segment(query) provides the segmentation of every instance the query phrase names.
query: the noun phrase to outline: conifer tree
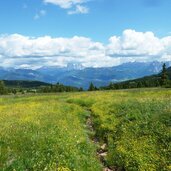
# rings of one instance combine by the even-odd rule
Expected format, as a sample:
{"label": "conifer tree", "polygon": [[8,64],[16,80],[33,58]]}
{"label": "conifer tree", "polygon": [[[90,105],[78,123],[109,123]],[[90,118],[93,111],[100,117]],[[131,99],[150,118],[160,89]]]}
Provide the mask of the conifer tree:
{"label": "conifer tree", "polygon": [[0,81],[0,94],[2,95],[7,94],[7,90],[5,86],[3,81]]}
{"label": "conifer tree", "polygon": [[161,83],[162,86],[166,86],[167,85],[169,80],[168,77],[166,66],[166,65],[164,62],[162,69],[161,82]]}
{"label": "conifer tree", "polygon": [[88,91],[94,91],[95,89],[95,87],[91,81]]}

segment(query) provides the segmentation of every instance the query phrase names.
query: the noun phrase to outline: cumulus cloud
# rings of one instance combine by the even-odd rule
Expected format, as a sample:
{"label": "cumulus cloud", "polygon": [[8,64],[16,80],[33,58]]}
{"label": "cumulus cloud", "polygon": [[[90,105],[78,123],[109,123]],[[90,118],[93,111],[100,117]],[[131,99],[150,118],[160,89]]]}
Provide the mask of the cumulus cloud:
{"label": "cumulus cloud", "polygon": [[[105,49],[102,43],[97,42],[93,42],[92,40],[88,38],[75,36],[76,37],[70,38],[53,38],[49,36],[46,36],[37,38],[33,38],[24,36],[18,34],[15,34],[11,35],[4,35],[0,37],[0,53],[3,62],[4,59],[6,66],[9,63],[9,65],[13,65],[11,63],[7,62],[8,61],[12,61],[12,63],[16,63],[15,62],[19,65],[24,64],[41,65],[54,65],[59,65],[63,66],[67,64],[68,62],[73,61],[78,61],[82,63],[86,63],[88,57],[91,60],[96,57],[101,55],[104,54]],[[40,63],[37,62],[40,61]]]}
{"label": "cumulus cloud", "polygon": [[137,32],[134,30],[125,30],[122,35],[121,37],[114,36],[110,38],[110,42],[108,46],[107,47],[106,53],[110,56],[115,57],[120,57],[118,56],[125,57],[150,57],[148,58],[158,57],[162,56],[164,53],[168,53],[168,50],[166,49],[170,48],[171,44],[170,39],[171,41],[171,37],[167,37],[160,39],[156,37],[155,36],[152,32],[144,32],[146,33],[141,32]]}
{"label": "cumulus cloud", "polygon": [[89,12],[89,8],[86,7],[80,4],[83,4],[87,2],[87,0],[42,0],[45,1],[43,2],[47,4],[51,4],[61,7],[59,8],[68,9],[66,10],[71,9],[73,10],[69,10],[68,13],[69,14],[85,14]]}
{"label": "cumulus cloud", "polygon": [[166,61],[171,60],[171,36],[160,38],[156,37],[152,32],[137,32],[134,30],[125,30],[121,36],[113,36],[109,39],[109,43],[106,45],[100,42],[93,41],[89,38],[75,36],[71,38],[53,38],[49,36],[39,37],[37,38],[24,36],[19,34],[5,35],[0,35],[0,52],[1,66],[12,67],[26,67],[34,68],[44,66],[66,66],[70,62],[78,62],[82,64],[87,67],[97,67],[112,66],[120,64],[124,62],[135,61],[148,61],[159,60]]}

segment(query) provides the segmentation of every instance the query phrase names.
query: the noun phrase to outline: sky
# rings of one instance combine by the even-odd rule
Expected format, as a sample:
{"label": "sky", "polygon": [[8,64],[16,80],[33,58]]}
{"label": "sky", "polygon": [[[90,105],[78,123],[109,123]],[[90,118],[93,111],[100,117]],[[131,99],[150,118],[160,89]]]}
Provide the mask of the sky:
{"label": "sky", "polygon": [[0,66],[5,67],[32,68],[38,68],[44,66],[65,66],[69,63],[80,63],[86,67],[105,67],[118,65],[126,62],[141,61],[145,62],[157,60],[160,61],[171,61],[171,12],[171,0],[0,0]]}

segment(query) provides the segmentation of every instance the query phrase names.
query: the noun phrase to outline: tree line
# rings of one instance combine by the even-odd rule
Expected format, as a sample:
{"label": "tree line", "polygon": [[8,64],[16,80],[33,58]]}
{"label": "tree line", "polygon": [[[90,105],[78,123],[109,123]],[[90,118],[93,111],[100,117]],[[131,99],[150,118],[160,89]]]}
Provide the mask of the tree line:
{"label": "tree line", "polygon": [[3,81],[0,81],[0,95],[12,94],[16,94],[20,93],[18,94],[34,93],[47,93],[64,92],[78,92],[83,91],[83,88],[81,87],[79,88],[71,86],[66,86],[62,84],[60,84],[60,83],[42,86],[36,88],[32,87],[28,88],[24,88],[19,86],[15,87],[6,87]]}
{"label": "tree line", "polygon": [[40,92],[44,93],[57,92],[74,92],[83,91],[83,88],[81,87],[79,88],[71,86],[66,86],[62,84],[58,83],[57,84],[48,86],[41,87],[39,91]]}

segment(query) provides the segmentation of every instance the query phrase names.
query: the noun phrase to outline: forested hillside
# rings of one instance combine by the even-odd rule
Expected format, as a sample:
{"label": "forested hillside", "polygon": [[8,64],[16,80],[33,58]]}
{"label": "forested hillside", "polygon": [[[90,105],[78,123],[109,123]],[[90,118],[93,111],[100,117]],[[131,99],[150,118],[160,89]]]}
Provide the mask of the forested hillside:
{"label": "forested hillside", "polygon": [[131,80],[118,83],[111,83],[107,86],[105,87],[101,87],[101,89],[107,89],[105,90],[112,89],[122,89],[133,88],[137,88],[154,87],[171,87],[171,68],[170,66],[167,70],[165,65],[165,68],[163,68],[162,72],[158,74],[150,76],[147,76],[142,78]]}

